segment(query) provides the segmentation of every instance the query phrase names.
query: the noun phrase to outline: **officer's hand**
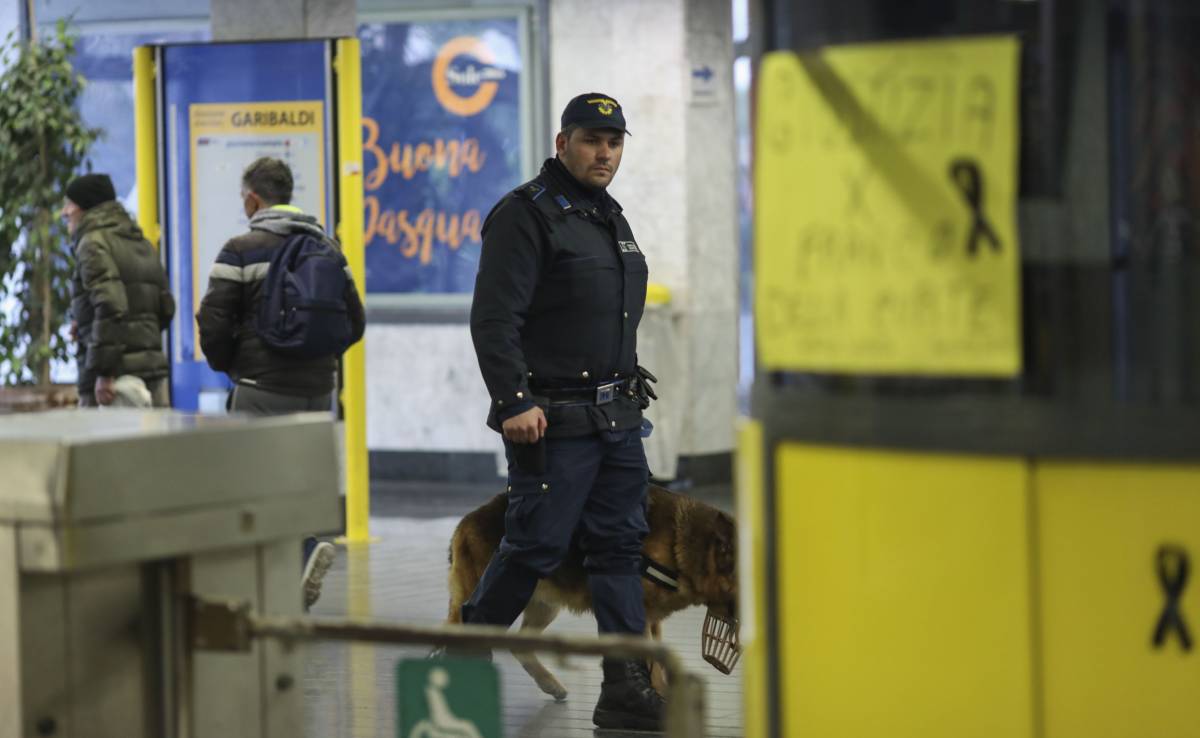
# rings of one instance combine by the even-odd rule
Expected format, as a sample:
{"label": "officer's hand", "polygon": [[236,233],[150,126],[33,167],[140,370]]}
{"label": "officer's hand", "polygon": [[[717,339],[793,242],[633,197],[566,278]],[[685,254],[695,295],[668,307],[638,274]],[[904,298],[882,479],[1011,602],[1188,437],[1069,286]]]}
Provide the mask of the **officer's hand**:
{"label": "officer's hand", "polygon": [[640,365],[636,367],[636,373],[633,384],[633,397],[641,409],[644,410],[648,408],[652,400],[657,400],[657,396],[651,384],[658,381],[656,377],[646,369]]}
{"label": "officer's hand", "polygon": [[643,385],[646,392],[651,399],[657,399],[657,396],[649,383],[657,383],[657,377],[644,367],[638,365],[636,368],[636,373]]}
{"label": "officer's hand", "polygon": [[513,443],[535,443],[543,437],[547,426],[546,418],[541,408],[536,407],[502,421],[502,431],[505,438]]}

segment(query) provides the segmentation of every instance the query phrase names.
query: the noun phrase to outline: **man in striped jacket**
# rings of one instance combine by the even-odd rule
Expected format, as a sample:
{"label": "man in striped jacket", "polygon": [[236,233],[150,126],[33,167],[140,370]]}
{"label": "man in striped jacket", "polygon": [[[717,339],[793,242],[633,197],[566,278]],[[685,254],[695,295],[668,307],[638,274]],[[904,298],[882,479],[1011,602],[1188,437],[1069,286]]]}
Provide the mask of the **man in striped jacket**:
{"label": "man in striped jacket", "polygon": [[[286,162],[265,156],[252,163],[243,174],[241,192],[245,213],[250,220],[249,231],[230,240],[219,253],[197,315],[201,346],[210,367],[228,374],[235,384],[229,403],[229,410],[268,415],[302,411],[329,410],[332,406],[338,357],[333,355],[311,359],[298,359],[273,352],[258,335],[254,326],[263,297],[263,287],[272,256],[292,233],[308,232],[320,238],[328,238],[316,219],[291,205],[294,178]],[[361,338],[365,324],[364,307],[352,280],[348,280],[344,296],[352,326],[352,343]]]}
{"label": "man in striped jacket", "polygon": [[[330,411],[333,406],[338,356],[298,359],[273,352],[258,335],[254,325],[264,296],[262,291],[272,257],[292,234],[305,232],[330,241],[316,219],[291,205],[294,182],[290,168],[280,159],[265,157],[254,161],[243,173],[241,188],[244,211],[249,220],[249,231],[230,240],[220,252],[210,274],[207,290],[197,314],[201,346],[210,368],[227,373],[235,384],[227,405],[231,411],[267,415],[307,411]],[[320,596],[321,581],[335,558],[333,545],[310,538],[305,541],[304,595],[306,609]],[[352,344],[363,336],[366,313],[352,278],[347,281],[344,298],[350,316]]]}

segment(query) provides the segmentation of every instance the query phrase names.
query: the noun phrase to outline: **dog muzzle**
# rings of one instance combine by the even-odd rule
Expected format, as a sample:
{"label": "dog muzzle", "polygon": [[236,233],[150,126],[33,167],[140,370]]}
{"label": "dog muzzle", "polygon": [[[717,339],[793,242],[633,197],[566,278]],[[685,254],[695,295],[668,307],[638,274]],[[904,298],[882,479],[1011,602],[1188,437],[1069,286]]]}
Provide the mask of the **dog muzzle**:
{"label": "dog muzzle", "polygon": [[710,608],[707,612],[702,633],[702,652],[704,660],[725,675],[729,675],[735,667],[741,652],[738,640],[739,625],[737,620],[716,613]]}

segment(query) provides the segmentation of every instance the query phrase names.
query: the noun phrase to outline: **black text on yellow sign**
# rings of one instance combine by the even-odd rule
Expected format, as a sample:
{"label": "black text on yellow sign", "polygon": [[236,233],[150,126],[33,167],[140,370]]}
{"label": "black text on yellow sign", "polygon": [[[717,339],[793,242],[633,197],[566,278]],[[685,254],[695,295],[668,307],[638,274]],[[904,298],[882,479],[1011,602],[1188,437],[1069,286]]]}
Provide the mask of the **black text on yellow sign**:
{"label": "black text on yellow sign", "polygon": [[230,122],[234,128],[257,127],[303,127],[312,126],[315,122],[315,111],[309,111],[277,110],[273,109],[264,111],[236,111],[232,113]]}
{"label": "black text on yellow sign", "polygon": [[246,134],[313,133],[323,131],[323,106],[321,101],[296,101],[291,102],[195,104],[191,106],[191,123],[193,135]]}
{"label": "black text on yellow sign", "polygon": [[1019,370],[1019,253],[1015,226],[1017,41],[1009,37],[838,47],[806,55],[770,54],[763,65],[756,139],[756,306],[759,356],[767,369],[864,373],[895,373],[1011,376]]}

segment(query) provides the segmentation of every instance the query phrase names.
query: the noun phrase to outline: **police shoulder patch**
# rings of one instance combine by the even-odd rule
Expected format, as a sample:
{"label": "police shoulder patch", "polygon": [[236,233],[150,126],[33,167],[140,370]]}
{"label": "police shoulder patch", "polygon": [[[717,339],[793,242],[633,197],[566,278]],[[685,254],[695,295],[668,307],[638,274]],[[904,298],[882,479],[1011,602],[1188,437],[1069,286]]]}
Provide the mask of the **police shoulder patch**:
{"label": "police shoulder patch", "polygon": [[629,240],[627,241],[618,241],[619,250],[623,253],[641,253],[639,248],[635,241]]}

